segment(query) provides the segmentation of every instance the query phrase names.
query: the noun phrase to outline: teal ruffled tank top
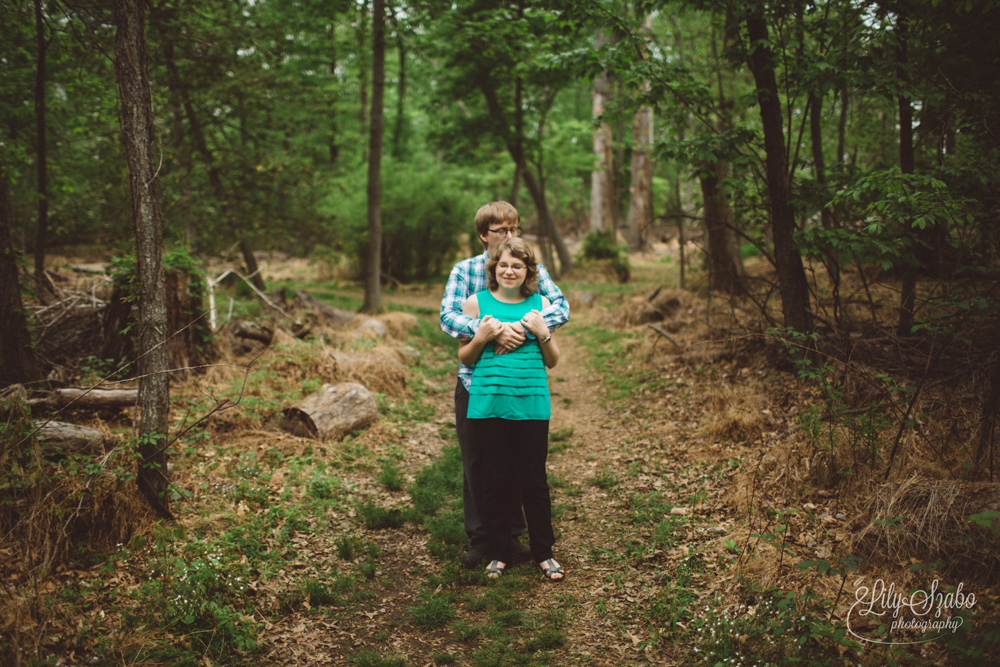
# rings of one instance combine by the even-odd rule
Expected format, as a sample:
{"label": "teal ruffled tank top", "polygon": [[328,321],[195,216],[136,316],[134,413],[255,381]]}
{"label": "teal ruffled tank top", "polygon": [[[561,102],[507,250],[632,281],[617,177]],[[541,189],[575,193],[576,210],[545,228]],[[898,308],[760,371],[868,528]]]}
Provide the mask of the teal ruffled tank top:
{"label": "teal ruffled tank top", "polygon": [[[495,417],[512,420],[549,420],[551,415],[550,398],[546,371],[538,341],[529,338],[518,349],[506,354],[496,355],[493,342],[485,347],[473,370],[467,418],[478,419]],[[542,297],[538,292],[518,303],[505,303],[496,299],[487,289],[477,294],[480,316],[490,315],[503,322],[517,322],[532,309],[542,311]]]}

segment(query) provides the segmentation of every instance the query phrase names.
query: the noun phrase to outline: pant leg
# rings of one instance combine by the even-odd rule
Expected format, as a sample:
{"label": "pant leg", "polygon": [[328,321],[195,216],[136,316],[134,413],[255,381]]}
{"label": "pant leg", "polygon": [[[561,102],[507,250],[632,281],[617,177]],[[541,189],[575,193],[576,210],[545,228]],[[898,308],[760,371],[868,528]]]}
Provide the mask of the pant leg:
{"label": "pant leg", "polygon": [[545,420],[528,420],[516,422],[516,433],[512,439],[512,457],[515,471],[513,476],[516,483],[527,521],[532,556],[537,564],[552,557],[552,550],[555,540],[551,519],[551,502],[546,470],[549,422]]}
{"label": "pant leg", "polygon": [[486,535],[485,528],[477,510],[473,488],[473,480],[472,469],[476,461],[476,453],[471,446],[472,440],[471,425],[467,417],[469,398],[469,393],[462,382],[458,380],[455,391],[455,415],[456,427],[463,466],[463,512],[464,526],[468,541],[467,546],[483,553],[486,549]]}
{"label": "pant leg", "polygon": [[[469,393],[462,382],[458,380],[455,391],[456,427],[463,464],[463,515],[465,531],[468,539],[467,546],[485,554],[485,528],[477,509],[471,473],[471,468],[475,461],[476,455],[471,446],[472,437],[470,424],[467,418],[469,399]],[[518,538],[525,531],[525,518],[518,501],[511,515],[511,537]]]}
{"label": "pant leg", "polygon": [[470,467],[476,504],[485,529],[486,539],[485,555],[487,560],[497,560],[507,563],[511,563],[511,520],[515,510],[519,510],[516,484],[513,478],[515,469],[513,459],[510,455],[510,443],[513,436],[508,419],[489,418],[485,419],[470,419],[472,440],[471,448],[475,453],[474,464]]}

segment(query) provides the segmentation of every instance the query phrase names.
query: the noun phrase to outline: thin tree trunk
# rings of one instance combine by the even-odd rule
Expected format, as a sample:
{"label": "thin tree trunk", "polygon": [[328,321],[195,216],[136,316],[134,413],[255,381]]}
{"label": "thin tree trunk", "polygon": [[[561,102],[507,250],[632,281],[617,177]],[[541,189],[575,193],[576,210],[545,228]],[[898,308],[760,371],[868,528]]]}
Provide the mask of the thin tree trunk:
{"label": "thin tree trunk", "polygon": [[399,157],[402,153],[404,118],[404,104],[406,89],[406,45],[402,33],[400,24],[394,11],[390,11],[390,17],[397,36],[396,44],[398,52],[398,69],[396,114],[392,142],[392,156]]}
{"label": "thin tree trunk", "polygon": [[384,82],[385,72],[385,0],[373,0],[372,14],[373,22],[372,47],[372,64],[373,74],[368,165],[367,203],[369,236],[367,250],[365,294],[362,312],[377,313],[380,309],[380,295],[382,230],[381,221],[381,188],[380,175],[382,152]]}
{"label": "thin tree trunk", "polygon": [[[368,71],[368,59],[361,57],[359,61],[359,119],[362,137],[367,133],[369,107],[368,96],[368,86],[369,82]],[[357,54],[364,54],[369,50],[366,48],[368,20],[368,0],[362,0],[360,4],[360,17],[357,35]]]}
{"label": "thin tree trunk", "polygon": [[236,227],[236,223],[230,211],[223,181],[214,156],[207,143],[202,125],[181,81],[181,77],[174,59],[172,50],[165,50],[165,62],[168,73],[168,84],[172,93],[177,95],[189,123],[192,142],[195,148],[202,156],[208,170],[208,179],[213,195],[217,201],[224,224],[230,228],[234,237],[238,238],[238,243],[246,268],[247,274],[256,288],[262,292],[267,290],[250,245]]}
{"label": "thin tree trunk", "polygon": [[34,0],[36,31],[37,57],[35,88],[35,112],[37,149],[36,154],[38,213],[36,241],[34,255],[34,273],[38,286],[44,285],[43,277],[48,231],[47,145],[46,134],[46,59],[47,44],[44,33],[45,27],[41,0]]}
{"label": "thin tree trunk", "polygon": [[[335,165],[338,159],[340,150],[338,139],[339,128],[338,128],[336,108],[336,94],[331,96],[330,113],[330,128],[331,132],[329,144],[329,148],[330,164]],[[334,82],[339,83],[337,71],[338,62],[337,53],[337,18],[335,12],[331,24],[330,70],[330,75]]]}
{"label": "thin tree trunk", "polygon": [[733,231],[733,218],[728,193],[720,185],[722,180],[728,176],[729,166],[725,160],[718,160],[699,176],[703,196],[704,212],[710,269],[710,288],[730,294],[742,293],[746,289],[745,273],[738,241]]}
{"label": "thin tree trunk", "polygon": [[[184,115],[181,98],[177,91],[177,86],[171,86],[169,93],[169,103],[171,115],[171,133],[176,153],[176,167],[178,172],[177,179],[180,192],[180,206],[184,232],[185,246],[191,249],[196,233],[192,216],[193,210],[193,201],[190,178],[191,168],[191,158],[189,146],[185,138],[183,119]],[[175,63],[175,44],[172,38],[165,41],[163,48],[166,62]],[[172,72],[176,73],[176,67]]]}
{"label": "thin tree trunk", "polygon": [[750,50],[750,64],[757,88],[758,101],[763,127],[766,157],[765,164],[770,204],[775,263],[778,277],[785,326],[801,332],[811,332],[812,324],[809,308],[808,284],[800,255],[794,241],[795,221],[790,199],[790,185],[787,165],[780,98],[774,70],[773,58],[768,42],[768,30],[760,3],[751,3],[746,20]]}
{"label": "thin tree trunk", "polygon": [[[598,124],[593,131],[594,168],[591,174],[590,232],[600,232],[614,228],[613,209],[614,205],[613,174],[614,167],[612,127],[606,120],[599,120],[605,111],[607,100],[611,92],[611,83],[607,71],[595,78],[592,88],[592,120]],[[596,41],[596,46],[599,50],[610,41],[610,36],[605,31],[599,31]]]}
{"label": "thin tree trunk", "polygon": [[[629,194],[629,210],[626,218],[627,242],[630,251],[637,252],[643,248],[643,231],[648,227],[652,217],[652,166],[650,152],[653,141],[653,109],[646,105],[641,105],[633,117],[632,134],[632,152]],[[651,30],[651,15],[646,15],[643,25],[643,39],[648,41]],[[647,79],[642,86],[643,92],[648,92],[650,83]],[[644,56],[647,49],[643,48]]]}
{"label": "thin tree trunk", "polygon": [[841,88],[840,95],[840,105],[838,125],[837,159],[838,165],[844,165],[845,161],[846,139],[846,131],[850,102],[848,89],[846,84]]}
{"label": "thin tree trunk", "polygon": [[140,292],[139,319],[139,418],[136,436],[140,460],[136,484],[151,505],[162,517],[172,518],[167,493],[169,482],[167,444],[169,417],[169,378],[167,370],[165,279],[162,258],[162,233],[159,206],[158,178],[154,156],[154,122],[149,81],[142,0],[115,0],[114,11],[116,30],[115,62],[120,104],[120,117],[128,166],[131,197],[131,215],[136,238],[137,268]]}
{"label": "thin tree trunk", "polygon": [[[899,126],[899,159],[900,169],[903,174],[913,174],[915,167],[915,157],[913,143],[913,111],[910,98],[905,94],[900,94],[898,98]],[[911,263],[903,267],[898,323],[896,332],[898,336],[909,336],[913,327],[917,276],[917,267]],[[905,67],[908,57],[908,22],[906,16],[901,14],[898,19],[897,32],[898,41],[897,58],[897,78],[905,84],[907,80]],[[916,241],[911,241],[910,259],[915,261],[916,249]],[[908,221],[903,221],[911,235],[914,231]]]}
{"label": "thin tree trunk", "polygon": [[10,232],[11,214],[9,190],[5,175],[0,164],[0,388],[11,384],[32,382],[40,379],[40,371],[32,346],[21,296],[16,255]]}

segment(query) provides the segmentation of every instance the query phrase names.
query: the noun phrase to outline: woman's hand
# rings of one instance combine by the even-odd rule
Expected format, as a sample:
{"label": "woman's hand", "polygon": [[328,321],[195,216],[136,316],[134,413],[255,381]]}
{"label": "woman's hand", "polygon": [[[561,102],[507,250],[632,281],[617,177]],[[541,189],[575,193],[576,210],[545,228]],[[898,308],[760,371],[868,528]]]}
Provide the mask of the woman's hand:
{"label": "woman's hand", "polygon": [[503,330],[503,323],[490,315],[486,315],[482,319],[475,337],[484,343],[494,340]]}
{"label": "woman's hand", "polygon": [[530,332],[540,340],[547,338],[551,334],[540,312],[536,309],[532,309],[522,318],[521,322],[529,332]]}

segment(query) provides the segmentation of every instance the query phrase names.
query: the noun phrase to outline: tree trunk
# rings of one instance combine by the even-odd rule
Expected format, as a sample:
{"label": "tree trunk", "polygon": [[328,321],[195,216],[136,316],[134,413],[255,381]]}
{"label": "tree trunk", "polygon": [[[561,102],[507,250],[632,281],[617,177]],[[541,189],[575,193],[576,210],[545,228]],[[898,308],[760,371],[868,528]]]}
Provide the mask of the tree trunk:
{"label": "tree trunk", "polygon": [[[330,128],[331,134],[329,144],[329,155],[331,165],[336,165],[339,156],[340,148],[338,141],[338,135],[339,131],[337,119],[336,106],[336,92],[331,96],[330,113]],[[337,22],[336,11],[331,21],[330,73],[331,78],[336,82],[335,85],[339,83],[337,71],[338,64],[337,53]]]}
{"label": "tree trunk", "polygon": [[[569,271],[572,267],[572,257],[564,240],[556,227],[546,200],[544,189],[533,171],[528,167],[524,154],[521,134],[516,130],[513,134],[508,131],[504,137],[508,152],[518,167],[534,204],[542,231],[555,245],[562,271]],[[510,128],[491,82],[483,80],[480,84],[480,88],[484,95],[490,115],[498,127]],[[557,278],[559,273],[554,265],[546,268]]]}
{"label": "tree trunk", "polygon": [[738,241],[733,231],[733,218],[728,193],[719,185],[728,174],[729,166],[725,160],[719,160],[711,165],[706,165],[706,170],[699,176],[703,196],[704,212],[710,269],[710,288],[730,294],[742,293],[746,287],[746,278]]}
{"label": "tree trunk", "polygon": [[[913,239],[911,243],[909,263],[903,267],[898,323],[896,332],[898,336],[909,336],[913,327],[917,276],[916,257],[917,240]],[[899,126],[899,159],[900,169],[903,174],[912,174],[915,169],[915,156],[913,142],[913,111],[910,98],[905,94],[900,94],[898,98]],[[905,83],[907,79],[905,66],[908,58],[908,24],[906,16],[901,14],[898,19],[897,30],[898,43],[897,54],[897,76],[900,82]],[[908,220],[902,222],[912,237],[915,231]]]}
{"label": "tree trunk", "polygon": [[136,437],[140,459],[136,483],[152,507],[164,518],[172,518],[167,491],[169,484],[167,444],[169,417],[169,377],[167,371],[166,327],[167,323],[162,256],[162,236],[155,154],[155,131],[149,82],[142,0],[115,0],[115,65],[120,101],[120,117],[128,165],[131,200],[131,215],[136,238],[136,252],[140,294],[139,311],[139,419]]}
{"label": "tree trunk", "polygon": [[[362,56],[359,60],[359,111],[360,133],[363,137],[367,131],[369,106],[368,97],[368,86],[369,82],[368,71],[368,60]],[[366,44],[367,40],[368,14],[368,0],[361,0],[359,9],[360,13],[357,35],[357,54],[363,54],[367,52]]]}
{"label": "tree trunk", "polygon": [[[612,131],[610,123],[602,119],[593,132],[594,168],[591,175],[591,195],[590,232],[602,232],[608,229],[612,229],[614,224],[613,213],[614,196],[613,173],[614,168]],[[605,111],[606,103],[611,91],[611,82],[606,72],[595,78],[592,89],[592,119],[596,124]],[[599,49],[611,40],[606,32],[599,31],[596,41],[596,48]]]}
{"label": "tree trunk", "polygon": [[808,285],[800,254],[794,242],[795,221],[790,199],[790,186],[782,122],[781,104],[774,69],[773,57],[768,42],[768,30],[760,3],[751,3],[746,18],[750,52],[750,65],[755,80],[764,135],[766,159],[765,163],[770,205],[775,264],[777,271],[785,326],[801,332],[811,332],[812,324],[810,313]]}
{"label": "tree trunk", "polygon": [[390,11],[390,15],[397,37],[396,44],[398,52],[398,69],[396,114],[392,142],[392,155],[397,158],[402,155],[404,127],[404,104],[406,89],[406,45],[402,33],[400,24],[394,11]]}
{"label": "tree trunk", "polygon": [[41,0],[34,0],[36,31],[37,59],[35,90],[35,112],[37,149],[36,154],[38,214],[36,240],[34,254],[34,272],[37,284],[41,286],[45,284],[42,278],[44,271],[45,253],[47,241],[48,223],[47,152],[46,127],[46,57],[47,45],[44,32],[45,25],[43,16]]}
{"label": "tree trunk", "polygon": [[[642,234],[652,220],[652,169],[650,152],[653,141],[653,111],[651,107],[642,104],[633,117],[632,134],[631,179],[629,190],[629,208],[626,220],[626,233],[629,250],[635,252],[641,250],[643,246]],[[643,39],[648,41],[651,30],[651,16],[647,15],[644,20],[643,29]],[[643,92],[649,92],[649,80],[642,85]],[[646,50],[644,46],[643,51],[644,57]]]}
{"label": "tree trunk", "polygon": [[840,105],[838,125],[837,159],[838,165],[843,166],[845,163],[846,139],[846,129],[850,105],[850,101],[848,89],[846,84],[841,88],[840,95]]}
{"label": "tree trunk", "polygon": [[[191,158],[189,146],[185,138],[184,126],[183,122],[184,116],[182,101],[176,85],[171,85],[168,96],[171,119],[171,136],[176,153],[177,182],[180,193],[180,207],[184,233],[185,248],[191,249],[196,232],[192,215],[193,211],[193,200],[190,177],[191,173]],[[175,60],[175,41],[171,38],[164,41],[163,50],[167,62],[173,64]],[[176,74],[176,67],[167,76],[172,76]]]}
{"label": "tree trunk", "polygon": [[383,108],[385,65],[385,0],[373,0],[372,14],[373,20],[372,51],[373,77],[368,164],[367,205],[369,235],[367,249],[365,296],[362,312],[377,313],[380,309],[381,254],[382,238],[381,211],[381,168],[383,129]]}
{"label": "tree trunk", "polygon": [[629,250],[635,252],[641,250],[643,243],[642,233],[648,226],[652,217],[652,169],[649,151],[652,144],[653,124],[653,113],[651,108],[644,106],[637,111],[633,120],[632,134],[633,138],[629,208],[626,221],[627,239]]}
{"label": "tree trunk", "polygon": [[[809,94],[808,109],[809,107],[810,134],[814,176],[821,191],[824,202],[828,200],[824,153],[823,149],[821,116],[822,112],[822,96],[819,92],[813,91]],[[840,278],[839,255],[835,249],[828,244],[823,243],[823,262],[827,270],[831,285],[831,289],[834,300],[834,311],[835,317],[839,317],[840,308],[839,299],[839,284]],[[821,222],[823,229],[830,230],[834,228],[834,216],[830,208],[824,203],[821,213]]]}
{"label": "tree trunk", "polygon": [[8,187],[3,169],[0,164],[0,388],[13,384],[24,384],[40,379],[40,372],[32,346],[21,296],[16,255],[10,232],[11,211]]}
{"label": "tree trunk", "polygon": [[190,126],[191,140],[197,152],[201,154],[208,171],[208,181],[224,222],[232,231],[233,236],[239,239],[239,247],[246,266],[247,274],[255,287],[262,292],[266,291],[265,283],[259,273],[257,264],[250,245],[237,230],[235,222],[230,212],[223,182],[213,154],[207,143],[202,125],[188,95],[173,57],[173,49],[165,50],[165,62],[168,73],[167,81],[172,95],[176,95],[180,101]]}

